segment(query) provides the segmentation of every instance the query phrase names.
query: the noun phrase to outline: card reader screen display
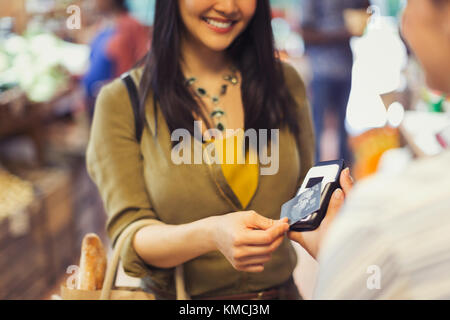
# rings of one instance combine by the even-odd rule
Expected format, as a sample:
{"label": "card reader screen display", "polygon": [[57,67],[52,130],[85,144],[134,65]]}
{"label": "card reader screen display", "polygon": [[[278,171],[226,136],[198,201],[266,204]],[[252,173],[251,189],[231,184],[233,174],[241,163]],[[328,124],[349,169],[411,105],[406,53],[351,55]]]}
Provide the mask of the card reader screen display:
{"label": "card reader screen display", "polygon": [[316,177],[309,179],[308,184],[307,182],[306,188],[311,188],[319,183],[321,183],[323,181],[324,177]]}

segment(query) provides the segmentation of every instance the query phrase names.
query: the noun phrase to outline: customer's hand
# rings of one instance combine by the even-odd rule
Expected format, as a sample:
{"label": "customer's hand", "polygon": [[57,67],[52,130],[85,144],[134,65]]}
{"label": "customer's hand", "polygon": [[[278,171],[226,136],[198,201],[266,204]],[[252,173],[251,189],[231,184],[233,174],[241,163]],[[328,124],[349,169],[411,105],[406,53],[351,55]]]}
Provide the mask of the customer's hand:
{"label": "customer's hand", "polygon": [[262,216],[254,211],[248,211],[244,212],[235,212],[223,216],[215,217],[213,236],[213,240],[217,249],[223,254],[236,270],[248,272],[262,272],[264,269],[264,264],[271,259],[271,254],[279,247],[283,240],[285,234],[288,230],[289,226],[286,219],[276,221]]}
{"label": "customer's hand", "polygon": [[297,242],[312,256],[316,258],[319,252],[322,241],[329,228],[339,211],[344,202],[345,198],[349,193],[353,187],[353,179],[350,174],[350,170],[347,168],[341,173],[340,182],[342,189],[337,189],[333,194],[325,217],[318,229],[310,232],[295,232],[293,231],[288,233],[288,237],[292,240]]}

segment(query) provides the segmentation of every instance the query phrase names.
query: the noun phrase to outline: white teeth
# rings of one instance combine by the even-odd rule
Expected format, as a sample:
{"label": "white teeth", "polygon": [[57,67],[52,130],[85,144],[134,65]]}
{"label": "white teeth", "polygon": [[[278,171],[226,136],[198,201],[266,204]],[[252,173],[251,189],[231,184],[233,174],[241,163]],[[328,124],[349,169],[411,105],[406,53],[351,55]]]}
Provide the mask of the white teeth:
{"label": "white teeth", "polygon": [[215,27],[223,29],[227,29],[227,28],[231,27],[232,23],[232,22],[225,23],[223,22],[219,22],[212,19],[208,19],[208,18],[204,20],[209,24]]}

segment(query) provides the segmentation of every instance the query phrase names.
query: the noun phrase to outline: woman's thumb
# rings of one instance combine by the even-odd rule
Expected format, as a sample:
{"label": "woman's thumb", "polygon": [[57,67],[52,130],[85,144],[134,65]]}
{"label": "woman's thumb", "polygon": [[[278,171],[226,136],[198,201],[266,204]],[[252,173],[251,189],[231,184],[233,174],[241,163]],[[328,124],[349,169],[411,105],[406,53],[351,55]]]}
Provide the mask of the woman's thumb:
{"label": "woman's thumb", "polygon": [[268,218],[256,213],[257,212],[254,212],[250,214],[250,220],[249,218],[250,226],[257,229],[266,230],[273,226],[274,224],[274,220]]}

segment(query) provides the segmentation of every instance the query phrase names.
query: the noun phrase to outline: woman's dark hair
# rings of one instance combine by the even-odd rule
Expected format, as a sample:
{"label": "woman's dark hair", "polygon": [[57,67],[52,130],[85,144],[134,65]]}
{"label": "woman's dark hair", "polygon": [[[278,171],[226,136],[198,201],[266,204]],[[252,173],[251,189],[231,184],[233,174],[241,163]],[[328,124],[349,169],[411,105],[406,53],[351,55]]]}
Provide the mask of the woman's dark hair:
{"label": "woman's dark hair", "polygon": [[[245,129],[280,129],[286,124],[293,134],[297,135],[299,131],[297,112],[294,101],[285,84],[281,62],[276,58],[276,54],[271,24],[271,12],[269,0],[257,0],[257,7],[254,16],[246,29],[227,50],[229,56],[242,75],[242,95],[245,118]],[[152,48],[144,61],[145,65],[140,85],[141,100],[141,117],[145,111],[145,103],[151,90],[155,96],[155,101],[159,102],[160,108],[171,132],[179,128],[186,128],[192,135],[194,131],[194,119],[193,114],[198,115],[205,123],[209,123],[204,117],[200,107],[186,85],[180,62],[181,52],[180,44],[184,28],[179,12],[178,0],[157,0],[155,14]]]}

